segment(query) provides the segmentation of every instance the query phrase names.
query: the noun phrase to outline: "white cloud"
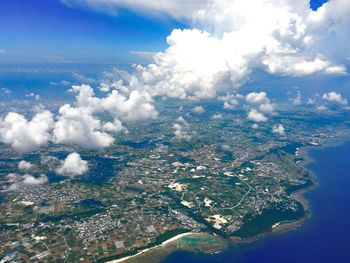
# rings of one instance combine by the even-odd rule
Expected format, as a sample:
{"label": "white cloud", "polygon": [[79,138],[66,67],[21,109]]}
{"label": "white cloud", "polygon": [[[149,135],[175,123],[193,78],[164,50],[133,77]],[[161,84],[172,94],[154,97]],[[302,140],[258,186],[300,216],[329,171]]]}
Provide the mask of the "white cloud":
{"label": "white cloud", "polygon": [[314,105],[316,103],[316,99],[314,98],[308,98],[307,100],[307,104],[312,105]]}
{"label": "white cloud", "polygon": [[342,74],[342,75],[347,73],[346,68],[343,66],[331,66],[333,67],[328,67],[325,72],[325,73],[330,74]]}
{"label": "white cloud", "polygon": [[121,121],[117,120],[116,120],[112,123],[113,122],[108,122],[104,124],[103,125],[103,130],[109,132],[113,132],[115,133],[123,131],[127,133],[129,131],[122,125]]}
{"label": "white cloud", "polygon": [[267,94],[264,92],[256,93],[258,92],[252,92],[248,94],[247,94],[245,98],[246,102],[250,104],[257,105],[268,103],[269,103],[269,101],[267,97]]}
{"label": "white cloud", "polygon": [[317,111],[327,111],[328,109],[326,106],[322,105],[318,106],[316,108]]}
{"label": "white cloud", "polygon": [[268,113],[272,114],[274,109],[272,104],[267,96],[266,92],[252,92],[248,94],[247,94],[245,98],[246,102],[252,105],[254,105],[258,106],[258,107],[261,112]]}
{"label": "white cloud", "polygon": [[190,127],[187,121],[181,116],[176,120],[176,122],[173,126],[175,138],[174,138],[175,140],[184,141],[190,141],[192,138],[190,130]]}
{"label": "white cloud", "polygon": [[50,140],[50,132],[54,125],[53,116],[51,112],[47,111],[43,111],[34,115],[32,119],[29,122],[23,115],[16,113],[12,112],[8,113],[4,119],[0,119],[0,141],[10,145],[16,150],[20,152],[28,152],[34,149],[36,149],[45,144]]}
{"label": "white cloud", "polygon": [[[350,51],[347,43],[350,43],[350,36],[349,31],[350,19],[349,15],[350,11],[350,2],[347,0],[337,0],[333,1],[329,1],[326,3],[315,12],[308,13],[308,26],[314,38],[314,42],[320,53],[325,53],[334,57],[337,59],[343,59],[349,57]],[[334,69],[334,68],[329,71],[341,71],[338,69]]]}
{"label": "white cloud", "polygon": [[266,103],[259,106],[259,110],[265,113],[267,113],[272,114],[274,110],[274,108],[272,104],[269,103],[271,102],[267,103]]}
{"label": "white cloud", "polygon": [[61,166],[55,170],[57,173],[63,175],[74,176],[81,175],[87,172],[89,168],[88,167],[88,162],[84,160],[82,160],[80,154],[73,152],[67,156],[65,160],[61,162]]}
{"label": "white cloud", "polygon": [[53,133],[53,141],[56,143],[77,145],[89,149],[95,149],[104,148],[110,146],[114,142],[114,138],[110,135],[102,131],[103,127],[100,121],[92,116],[89,111],[83,108],[77,108],[71,107],[68,103],[67,105],[62,106],[59,111],[60,115],[59,119],[56,123]]}
{"label": "white cloud", "polygon": [[135,90],[130,93],[129,97],[124,97],[126,96],[120,94],[118,91],[114,90],[109,96],[101,100],[101,104],[103,108],[109,112],[114,116],[129,121],[139,121],[158,118],[158,114],[153,104],[153,100],[150,95],[146,92],[142,92]]}
{"label": "white cloud", "polygon": [[263,114],[254,109],[253,109],[249,111],[248,116],[247,118],[252,121],[257,122],[264,122],[268,121],[268,118]]}
{"label": "white cloud", "polygon": [[38,177],[35,177],[31,175],[27,174],[23,176],[23,181],[22,181],[24,185],[28,186],[35,185],[40,185],[48,182],[48,180],[47,176],[43,174]]}
{"label": "white cloud", "polygon": [[224,109],[233,109],[237,106],[239,105],[239,99],[242,99],[243,96],[239,94],[227,94],[224,96],[219,96],[218,99],[222,101],[224,101]]}
{"label": "white cloud", "polygon": [[236,105],[230,102],[226,101],[224,101],[224,106],[223,104],[224,109],[230,109],[228,110],[233,109],[237,106]]}
{"label": "white cloud", "polygon": [[[161,1],[149,0],[62,0],[66,5],[89,7],[101,11],[114,12],[119,9],[124,8],[150,15],[168,15],[187,23],[190,28],[182,30],[174,30],[167,39],[169,47],[163,52],[158,53],[154,56],[153,63],[147,66],[137,66],[132,83],[132,90],[146,90],[151,96],[164,95],[186,99],[196,99],[211,98],[240,86],[248,80],[252,71],[256,69],[262,69],[272,74],[300,76],[317,73],[338,74],[344,72],[345,68],[335,62],[342,61],[335,55],[343,53],[341,58],[348,57],[350,53],[347,44],[349,39],[348,28],[350,24],[349,14],[350,10],[350,2],[346,0],[330,1],[316,11],[311,11],[308,0],[202,0],[180,1],[165,0]],[[225,103],[227,107],[234,106],[230,103]]]}
{"label": "white cloud", "polygon": [[92,113],[102,112],[105,111],[109,113],[116,119],[120,119],[130,121],[140,121],[150,119],[154,119],[158,117],[158,114],[153,104],[153,99],[147,92],[135,90],[130,92],[129,96],[121,94],[118,90],[114,90],[104,98],[98,98],[94,96],[94,91],[90,86],[86,85],[79,86],[73,86],[71,91],[77,92],[77,103],[80,108],[86,108]]}
{"label": "white cloud", "polygon": [[290,102],[291,101],[293,105],[298,106],[302,104],[302,96],[300,90],[297,90],[297,92],[294,98],[290,98]]}
{"label": "white cloud", "polygon": [[330,68],[333,68],[329,62],[319,57],[315,57],[313,60],[309,60],[305,57],[301,57],[298,55],[289,55],[287,53],[285,57],[282,56],[270,57],[262,62],[267,68],[267,72],[274,74],[288,75],[301,76],[313,74],[319,72],[323,72],[330,73]]}
{"label": "white cloud", "polygon": [[201,106],[196,106],[191,110],[195,113],[201,114],[205,112],[205,109]]}
{"label": "white cloud", "polygon": [[39,177],[35,177],[31,175],[27,174],[26,174],[22,176],[18,174],[12,173],[11,173],[6,176],[6,178],[8,181],[9,185],[4,189],[7,191],[15,191],[20,189],[24,187],[29,187],[36,186],[47,183],[48,181],[48,177],[42,173]]}
{"label": "white cloud", "polygon": [[278,125],[274,125],[272,128],[272,132],[276,134],[283,135],[285,135],[285,130],[283,125],[281,124],[276,124]]}
{"label": "white cloud", "polygon": [[102,74],[100,86],[99,90],[103,92],[109,92],[114,89],[119,91],[123,93],[124,94],[128,92],[129,90],[125,83],[130,83],[134,77],[133,75],[126,71],[116,68],[111,69],[113,70],[104,71]]}
{"label": "white cloud", "polygon": [[21,161],[20,161],[18,165],[18,169],[23,170],[29,170],[33,168],[35,166],[29,162],[28,162],[24,160],[23,160]]}
{"label": "white cloud", "polygon": [[222,117],[222,114],[213,114],[211,117],[211,119],[222,119],[223,115]]}
{"label": "white cloud", "polygon": [[[127,121],[139,121],[149,119],[155,119],[158,115],[153,104],[153,99],[147,92],[134,90],[129,95],[125,95],[116,90],[114,90],[105,97],[101,98],[95,97],[93,89],[89,85],[72,86],[71,91],[78,93],[77,98],[77,108],[67,104],[60,107],[58,119],[55,124],[51,113],[40,108],[36,109],[39,111],[29,122],[23,115],[11,112],[3,119],[0,119],[0,141],[10,145],[20,152],[28,152],[45,144],[50,140],[57,144],[66,144],[77,145],[84,148],[91,149],[98,149],[108,147],[116,140],[108,133],[114,133],[122,131],[127,132],[120,119]],[[111,118],[106,121],[101,121],[97,115],[107,112]],[[29,94],[28,97],[36,97],[36,94]]]}
{"label": "white cloud", "polygon": [[341,94],[334,92],[331,92],[323,94],[322,98],[325,100],[329,101],[330,102],[338,103],[344,105],[346,105],[348,103],[347,99],[343,98]]}
{"label": "white cloud", "polygon": [[102,92],[110,92],[111,86],[109,84],[105,83],[102,82],[100,85],[99,90]]}
{"label": "white cloud", "polygon": [[221,40],[211,36],[208,32],[204,32],[196,29],[191,30],[174,30],[167,40],[169,47],[164,53],[158,53],[154,58],[154,62],[146,67],[138,66],[137,71],[138,85],[142,86],[152,95],[166,95],[169,97],[176,97],[184,99],[198,99],[213,98],[220,92],[231,90],[234,87],[239,87],[246,79],[247,69],[245,63],[240,64],[238,59],[235,64],[228,61],[228,54],[224,51],[229,47],[224,47]]}

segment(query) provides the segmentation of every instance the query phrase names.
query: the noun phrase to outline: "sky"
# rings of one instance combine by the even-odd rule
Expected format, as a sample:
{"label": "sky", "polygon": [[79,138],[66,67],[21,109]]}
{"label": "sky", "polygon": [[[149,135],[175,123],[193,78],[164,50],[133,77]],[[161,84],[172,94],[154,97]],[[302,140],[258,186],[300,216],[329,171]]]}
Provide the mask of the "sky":
{"label": "sky", "polygon": [[[242,105],[246,112],[241,115],[256,129],[263,123],[270,126],[274,133],[284,135],[284,127],[273,121],[280,107],[306,107],[322,114],[334,108],[346,111],[350,110],[349,102],[350,22],[350,0],[316,1],[311,3],[307,0],[84,0],[10,0],[0,2],[0,59],[4,64],[0,65],[0,97],[19,95],[30,101],[31,113],[18,111],[0,104],[0,109],[6,113],[0,120],[0,142],[7,144],[20,153],[30,152],[50,143],[62,145],[73,145],[83,149],[95,150],[110,147],[118,134],[127,132],[128,124],[155,120],[162,114],[157,107],[157,101],[171,99],[198,103],[193,112],[200,113],[206,110],[200,105],[211,99],[221,103],[224,110],[234,110],[236,106]],[[191,140],[188,131],[191,124],[179,115],[173,126],[176,139]],[[85,75],[75,69],[77,65],[92,66],[97,64],[100,71],[98,76]],[[71,96],[72,101],[61,101],[51,92],[59,89]],[[56,101],[54,108],[45,108],[44,91]],[[67,161],[67,171],[72,160],[84,165],[75,153]],[[24,80],[18,86],[38,88],[29,92],[14,85],[20,79]],[[276,93],[287,96],[281,104],[275,103]],[[45,83],[42,89],[37,85],[42,79]],[[112,63],[107,68],[100,63]],[[18,63],[28,62],[24,67]],[[105,113],[110,119],[103,118]]]}
{"label": "sky", "polygon": [[165,48],[165,38],[173,28],[183,26],[170,18],[165,17],[154,19],[135,14],[127,10],[123,10],[116,15],[105,14],[94,10],[68,7],[57,0],[0,0],[0,7],[0,51],[0,61],[15,61],[80,62],[88,62],[92,63],[105,62],[116,62],[123,61],[128,62],[134,58],[130,51],[157,51]]}
{"label": "sky", "polygon": [[[163,51],[167,46],[166,38],[174,28],[186,28],[188,21],[168,14],[157,14],[144,12],[130,8],[120,7],[117,12],[108,12],[88,6],[76,5],[68,5],[59,0],[0,0],[0,62],[66,62],[113,63],[128,63],[137,61],[141,58],[147,57],[148,53],[136,53],[132,51],[151,52]],[[327,0],[311,0],[311,8],[316,9]],[[78,1],[66,1],[74,3]]]}

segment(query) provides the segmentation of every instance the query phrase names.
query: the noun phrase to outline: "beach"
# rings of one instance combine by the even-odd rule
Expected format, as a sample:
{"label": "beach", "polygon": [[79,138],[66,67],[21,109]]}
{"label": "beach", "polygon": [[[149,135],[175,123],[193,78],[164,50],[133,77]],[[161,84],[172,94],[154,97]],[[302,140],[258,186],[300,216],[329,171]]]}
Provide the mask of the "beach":
{"label": "beach", "polygon": [[108,261],[110,263],[115,263],[124,262],[127,260],[134,258],[151,251],[157,248],[164,246],[180,239],[183,237],[195,234],[194,232],[187,232],[189,233],[185,233],[177,235],[163,242],[159,245],[149,248],[143,250],[133,255],[124,257],[124,258]]}

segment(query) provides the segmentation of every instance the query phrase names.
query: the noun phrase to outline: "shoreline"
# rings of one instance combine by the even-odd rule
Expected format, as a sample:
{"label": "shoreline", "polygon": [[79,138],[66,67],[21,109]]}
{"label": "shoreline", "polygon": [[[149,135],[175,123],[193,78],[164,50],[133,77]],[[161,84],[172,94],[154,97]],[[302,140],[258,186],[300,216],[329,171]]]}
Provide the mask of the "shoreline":
{"label": "shoreline", "polygon": [[[309,154],[310,150],[327,148],[336,147],[340,146],[350,141],[350,137],[346,136],[348,137],[333,138],[323,144],[317,145],[307,145],[300,147],[300,152],[299,154],[303,159],[300,165],[307,169],[310,174],[312,181],[312,185],[302,189],[298,190],[292,194],[293,198],[301,204],[305,212],[302,218],[291,222],[281,222],[269,232],[262,233],[258,235],[251,238],[245,238],[233,237],[227,238],[228,242],[233,243],[232,245],[240,245],[252,243],[261,239],[272,236],[286,233],[291,231],[296,230],[302,226],[307,220],[311,218],[312,214],[310,207],[309,201],[305,198],[304,194],[318,187],[317,175],[311,170],[306,166],[311,163],[315,161]],[[193,232],[189,232],[187,233],[179,234],[165,241],[159,245],[149,248],[143,250],[133,255],[127,256],[126,257],[110,261],[107,262],[112,263],[116,263],[123,262],[129,259],[134,258],[151,251],[166,245],[180,239],[185,236],[200,234],[206,234],[213,235],[210,233],[205,232],[201,233]]]}
{"label": "shoreline", "polygon": [[175,236],[165,241],[160,244],[153,247],[142,250],[139,252],[133,255],[127,256],[122,258],[109,261],[106,262],[109,263],[116,263],[123,262],[129,259],[134,258],[141,255],[153,250],[161,247],[178,240],[179,239],[180,239],[183,237],[195,234],[199,234],[195,232],[186,232],[188,233],[183,233]]}
{"label": "shoreline", "polygon": [[306,166],[311,163],[315,161],[309,154],[310,151],[313,150],[329,148],[341,146],[350,141],[350,136],[343,136],[345,137],[332,138],[322,144],[316,145],[311,144],[300,147],[300,152],[299,156],[303,158],[302,162],[300,163],[310,174],[311,179],[313,184],[307,187],[296,191],[292,195],[302,206],[305,212],[304,216],[297,220],[290,222],[284,223],[282,222],[277,226],[268,232],[262,233],[254,237],[248,238],[243,238],[235,237],[229,238],[238,245],[243,244],[249,244],[264,238],[286,233],[291,231],[296,230],[302,226],[307,220],[311,218],[312,213],[309,202],[304,196],[305,193],[313,190],[318,187],[317,175],[311,170]]}

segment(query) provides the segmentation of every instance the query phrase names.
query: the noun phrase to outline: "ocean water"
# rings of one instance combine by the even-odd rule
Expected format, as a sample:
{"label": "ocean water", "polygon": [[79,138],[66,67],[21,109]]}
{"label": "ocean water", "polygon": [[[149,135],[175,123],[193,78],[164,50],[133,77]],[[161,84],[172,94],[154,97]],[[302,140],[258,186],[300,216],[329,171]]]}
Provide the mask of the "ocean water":
{"label": "ocean water", "polygon": [[191,262],[223,262],[246,263],[266,263],[277,262],[290,263],[294,262],[301,263],[319,262],[324,263],[346,263],[350,262],[350,141],[343,145],[334,147],[314,149],[310,151],[310,155],[315,161],[306,166],[316,173],[319,186],[315,189],[304,194],[311,206],[312,216],[302,227],[294,231],[266,238],[250,244],[233,247],[223,253],[215,255],[192,254],[187,252],[177,252],[169,256],[164,262],[169,263],[182,262],[180,263]]}

